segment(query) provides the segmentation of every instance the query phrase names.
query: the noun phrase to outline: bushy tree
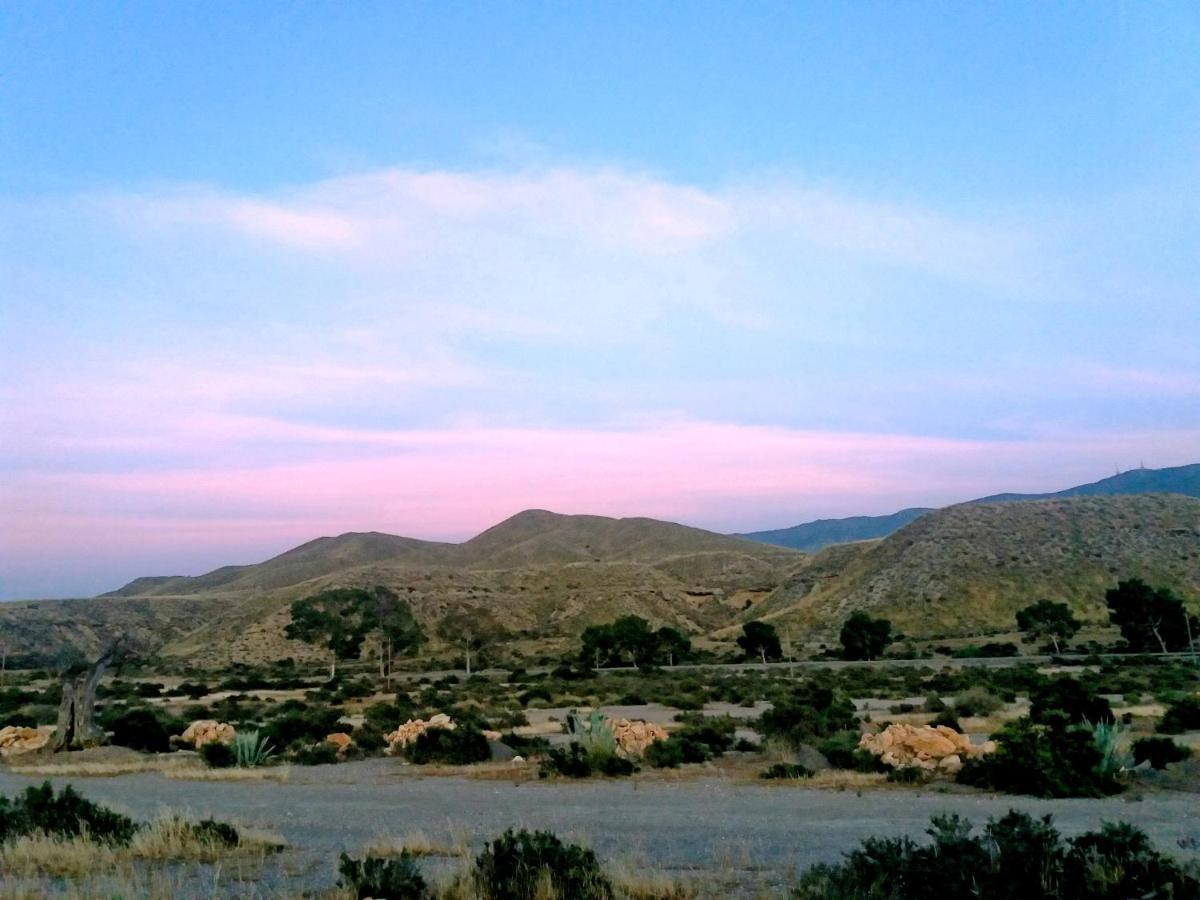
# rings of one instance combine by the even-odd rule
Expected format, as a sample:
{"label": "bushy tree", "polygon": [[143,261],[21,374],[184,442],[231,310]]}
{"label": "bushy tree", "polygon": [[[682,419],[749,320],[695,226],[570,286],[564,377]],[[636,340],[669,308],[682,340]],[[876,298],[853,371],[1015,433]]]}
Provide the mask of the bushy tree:
{"label": "bushy tree", "polygon": [[1188,613],[1182,600],[1168,588],[1156,588],[1137,578],[1121,581],[1105,594],[1111,622],[1120,629],[1123,637],[1133,650],[1141,652],[1169,652],[1187,649],[1192,640],[1200,637],[1200,619]]}
{"label": "bushy tree", "polygon": [[361,589],[351,588],[332,588],[293,602],[291,606],[291,620],[285,630],[286,637],[326,649],[331,654],[330,679],[335,679],[338,659],[353,659],[360,655],[363,642],[371,626],[368,609],[369,593]]}
{"label": "bushy tree", "polygon": [[1055,653],[1060,653],[1060,641],[1066,641],[1073,637],[1081,628],[1081,623],[1075,618],[1067,604],[1041,599],[1035,603],[1025,607],[1016,613],[1016,626],[1031,639],[1037,641],[1049,639],[1053,644]]}
{"label": "bushy tree", "polygon": [[764,664],[768,662],[782,659],[782,648],[776,629],[770,624],[755,620],[743,624],[743,634],[737,638],[736,642],[747,658],[759,657]]}
{"label": "bushy tree", "polygon": [[890,620],[880,618],[875,618],[861,611],[857,611],[851,614],[841,629],[840,640],[843,647],[843,658],[847,660],[871,660],[878,659],[892,640]]}
{"label": "bushy tree", "polygon": [[508,634],[507,630],[489,610],[481,608],[472,609],[462,608],[450,612],[442,618],[437,627],[437,634],[444,641],[462,651],[464,655],[466,672],[469,677],[472,671],[472,655],[480,653],[490,646],[504,640]]}
{"label": "bushy tree", "polygon": [[363,591],[362,601],[365,607],[364,626],[378,637],[380,677],[390,682],[393,658],[415,651],[427,639],[424,632],[415,618],[409,604],[388,587],[377,586],[367,591]]}
{"label": "bushy tree", "polygon": [[580,662],[584,667],[593,668],[626,664],[644,667],[664,661],[672,665],[688,657],[691,651],[691,640],[676,628],[665,626],[653,631],[646,619],[633,615],[619,617],[611,623],[589,626],[581,636]]}

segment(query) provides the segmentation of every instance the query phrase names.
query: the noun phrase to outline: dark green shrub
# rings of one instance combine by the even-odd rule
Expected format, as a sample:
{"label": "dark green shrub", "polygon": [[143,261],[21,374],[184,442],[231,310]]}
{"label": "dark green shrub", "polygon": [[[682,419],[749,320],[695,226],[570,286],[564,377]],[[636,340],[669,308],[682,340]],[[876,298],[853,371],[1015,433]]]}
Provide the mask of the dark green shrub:
{"label": "dark green shrub", "polygon": [[1169,764],[1186,760],[1193,754],[1189,747],[1179,745],[1169,738],[1163,737],[1147,737],[1135,741],[1132,746],[1133,758],[1135,766],[1147,760],[1153,769],[1159,770],[1164,769]]}
{"label": "dark green shrub", "polygon": [[423,900],[429,896],[428,887],[413,858],[408,852],[402,852],[399,857],[390,859],[371,857],[359,860],[342,853],[339,860],[340,885],[351,890],[357,899],[373,898],[377,900]]}
{"label": "dark green shrub", "polygon": [[975,687],[961,693],[956,697],[953,706],[953,712],[956,717],[978,717],[990,715],[995,712],[1003,706],[1003,701],[998,697],[985,688]]}
{"label": "dark green shrub", "polygon": [[353,730],[352,736],[354,741],[354,746],[358,747],[365,754],[374,754],[384,749],[387,743],[383,732],[377,727],[370,723],[366,723]]}
{"label": "dark green shrub", "polygon": [[95,840],[115,844],[128,844],[138,827],[131,819],[83,798],[69,785],[56,795],[50,782],[46,781],[41,786],[30,786],[12,800],[0,795],[0,843],[13,838],[38,833],[74,838],[85,833]]}
{"label": "dark green shrub", "polygon": [[550,743],[545,737],[520,735],[511,732],[502,734],[501,741],[519,755],[526,756],[544,753],[549,749]]}
{"label": "dark green shrub", "polygon": [[234,766],[236,762],[236,757],[235,753],[230,745],[217,741],[211,741],[199,747],[199,753],[203,761],[211,768],[228,768]]}
{"label": "dark green shrub", "polygon": [[1102,757],[1089,727],[1072,725],[1061,712],[1046,724],[1036,723],[1026,716],[1008,723],[993,736],[999,745],[992,754],[967,761],[957,777],[959,782],[1002,792],[1047,797],[1098,797],[1120,792],[1121,786],[1112,774],[1100,770]]}
{"label": "dark green shrub", "polygon": [[1186,697],[1177,700],[1170,704],[1159,723],[1156,729],[1160,734],[1180,734],[1187,731],[1200,730],[1200,697]]}
{"label": "dark green shrub", "polygon": [[860,734],[856,732],[842,732],[823,741],[818,745],[818,750],[834,768],[870,773],[887,771],[888,767],[880,761],[879,757],[859,747]]}
{"label": "dark green shrub", "polygon": [[323,740],[300,746],[293,749],[291,757],[297,764],[307,766],[329,765],[339,763],[339,758],[336,746]]}
{"label": "dark green shrub", "polygon": [[931,772],[918,766],[903,766],[889,770],[886,780],[891,783],[910,784],[926,784],[931,780],[932,776]]}
{"label": "dark green shrub", "polygon": [[592,765],[587,753],[581,745],[573,742],[566,747],[554,747],[549,750],[539,767],[539,778],[545,778],[556,775],[572,778],[588,778],[592,773]]}
{"label": "dark green shrub", "polygon": [[564,844],[553,832],[514,831],[510,829],[493,841],[476,857],[473,874],[476,889],[482,900],[536,900],[544,878],[548,880],[555,896],[575,900],[611,900],[613,893],[612,885],[602,871],[594,852],[574,844]]}
{"label": "dark green shrub", "polygon": [[1034,688],[1030,693],[1030,719],[1039,724],[1045,724],[1053,716],[1060,713],[1065,714],[1069,722],[1097,724],[1102,721],[1113,721],[1114,717],[1108,700],[1098,694],[1094,687],[1069,676],[1064,676],[1048,680]]}
{"label": "dark green shrub", "polygon": [[135,708],[122,713],[110,722],[109,727],[112,733],[111,743],[144,752],[163,753],[170,751],[170,733],[156,714],[149,709]]}
{"label": "dark green shrub", "polygon": [[937,714],[946,711],[948,705],[936,694],[931,694],[925,699],[924,708],[925,712]]}
{"label": "dark green shrub", "polygon": [[308,744],[323,741],[328,734],[342,730],[338,721],[341,714],[339,710],[326,707],[311,707],[300,701],[287,701],[276,710],[274,715],[260,731],[276,749],[285,750],[297,744]]}
{"label": "dark green shrub", "polygon": [[815,774],[811,769],[799,764],[775,763],[762,772],[758,777],[768,780],[792,780],[810,778]]}
{"label": "dark green shrub", "polygon": [[192,825],[193,832],[199,839],[230,848],[237,847],[240,842],[240,834],[234,826],[210,819],[206,819]]}
{"label": "dark green shrub", "polygon": [[638,771],[638,767],[629,759],[613,754],[609,755],[600,755],[598,759],[593,759],[593,765],[599,774],[610,777],[622,777],[632,775]]}
{"label": "dark green shrub", "polygon": [[468,726],[461,725],[455,729],[430,728],[419,735],[415,741],[406,748],[405,755],[414,764],[436,763],[462,765],[490,760],[491,752],[487,740],[479,730]]}
{"label": "dark green shrub", "polygon": [[780,738],[794,744],[831,736],[839,732],[855,729],[858,723],[853,704],[827,687],[805,684],[780,699],[771,709],[764,712],[761,718],[761,729],[766,736]]}
{"label": "dark green shrub", "polygon": [[934,717],[928,724],[932,727],[945,726],[961,733],[963,732],[963,728],[952,711],[946,710]]}
{"label": "dark green shrub", "polygon": [[681,741],[674,737],[653,742],[646,749],[643,755],[645,762],[653,768],[677,768],[686,761],[684,757],[684,750]]}

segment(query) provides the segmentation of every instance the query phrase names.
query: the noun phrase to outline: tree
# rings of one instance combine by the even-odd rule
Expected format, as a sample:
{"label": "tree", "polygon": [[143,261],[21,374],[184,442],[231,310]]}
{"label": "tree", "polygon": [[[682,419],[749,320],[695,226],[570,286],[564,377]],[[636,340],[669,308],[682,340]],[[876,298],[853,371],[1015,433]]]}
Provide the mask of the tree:
{"label": "tree", "polygon": [[879,658],[892,641],[890,620],[880,618],[874,618],[860,610],[851,614],[841,629],[840,640],[843,647],[843,658],[847,660],[871,660]]}
{"label": "tree", "polygon": [[626,663],[639,667],[653,664],[665,651],[671,659],[690,650],[690,641],[678,631],[669,627],[653,631],[648,621],[638,616],[623,616],[608,624],[590,626],[585,629],[581,637],[582,645],[580,656],[581,663],[589,667],[617,666]]}
{"label": "tree", "polygon": [[471,675],[471,664],[472,652],[477,654],[487,647],[507,637],[507,631],[487,609],[463,609],[453,611],[444,616],[437,627],[437,634],[445,642],[462,650],[464,654],[467,675]]}
{"label": "tree", "polygon": [[1016,621],[1018,628],[1032,640],[1036,641],[1048,639],[1052,641],[1056,655],[1060,650],[1060,641],[1066,641],[1073,637],[1081,628],[1081,623],[1075,618],[1067,604],[1042,599],[1016,612]]}
{"label": "tree", "polygon": [[365,608],[365,627],[377,635],[379,650],[380,678],[390,682],[393,658],[397,653],[402,655],[419,647],[426,639],[424,632],[416,620],[408,603],[388,587],[377,586],[369,591],[363,591],[362,602]]}
{"label": "tree", "polygon": [[1144,652],[1160,651],[1164,653],[1186,649],[1191,645],[1193,636],[1200,635],[1200,620],[1188,613],[1181,599],[1168,588],[1153,588],[1140,579],[1135,578],[1119,582],[1117,586],[1106,591],[1106,601],[1112,623],[1118,626],[1124,638],[1133,650]]}
{"label": "tree", "polygon": [[372,628],[367,592],[354,588],[332,588],[293,602],[291,606],[291,621],[285,629],[286,637],[327,649],[331,653],[330,680],[335,679],[338,659],[358,658],[367,632]]}
{"label": "tree", "polygon": [[654,633],[654,638],[657,650],[656,655],[666,655],[668,665],[672,666],[690,656],[692,648],[690,639],[679,630],[669,626],[663,626]]}
{"label": "tree", "polygon": [[59,677],[62,693],[52,747],[54,751],[77,750],[107,742],[107,734],[95,722],[95,697],[100,681],[109,668],[119,665],[132,654],[132,641],[123,634],[111,639],[95,660],[89,663],[74,655],[65,660],[59,672]]}
{"label": "tree", "polygon": [[743,635],[738,637],[736,642],[748,658],[759,656],[764,664],[771,660],[778,660],[782,658],[782,650],[779,638],[775,629],[772,625],[759,621],[753,621],[743,624]]}

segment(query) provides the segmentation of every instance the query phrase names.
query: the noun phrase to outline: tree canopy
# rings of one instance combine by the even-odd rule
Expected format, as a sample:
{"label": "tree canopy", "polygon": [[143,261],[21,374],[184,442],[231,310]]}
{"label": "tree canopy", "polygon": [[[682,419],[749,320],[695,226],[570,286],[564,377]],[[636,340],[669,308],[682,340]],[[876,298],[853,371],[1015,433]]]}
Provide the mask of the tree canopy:
{"label": "tree canopy", "polygon": [[1016,612],[1016,622],[1019,629],[1034,640],[1051,640],[1056,654],[1060,649],[1060,641],[1067,641],[1080,630],[1081,624],[1074,616],[1067,604],[1042,599]]}
{"label": "tree canopy", "polygon": [[850,615],[840,631],[840,641],[843,647],[843,658],[849,660],[873,660],[879,658],[893,639],[891,632],[892,626],[889,620],[881,618],[875,618],[861,611],[856,611]]}
{"label": "tree canopy", "polygon": [[743,624],[743,634],[737,638],[736,642],[748,658],[759,657],[763,663],[770,661],[782,659],[783,654],[780,640],[775,628],[770,624],[755,620]]}
{"label": "tree canopy", "polygon": [[438,636],[447,643],[463,651],[467,675],[471,674],[472,666],[472,654],[480,654],[485,648],[507,637],[507,630],[491,612],[484,608],[460,608],[447,613],[439,622],[437,629]]}
{"label": "tree canopy", "polygon": [[1111,622],[1118,627],[1132,650],[1146,652],[1169,652],[1187,649],[1191,641],[1200,636],[1200,620],[1188,613],[1181,598],[1168,588],[1156,588],[1137,578],[1118,582],[1117,586],[1105,592]]}
{"label": "tree canopy", "polygon": [[583,665],[591,668],[608,666],[631,665],[642,667],[664,662],[673,665],[691,655],[691,640],[678,629],[668,626],[653,630],[647,620],[633,614],[617,618],[612,623],[589,626],[582,634],[580,660]]}

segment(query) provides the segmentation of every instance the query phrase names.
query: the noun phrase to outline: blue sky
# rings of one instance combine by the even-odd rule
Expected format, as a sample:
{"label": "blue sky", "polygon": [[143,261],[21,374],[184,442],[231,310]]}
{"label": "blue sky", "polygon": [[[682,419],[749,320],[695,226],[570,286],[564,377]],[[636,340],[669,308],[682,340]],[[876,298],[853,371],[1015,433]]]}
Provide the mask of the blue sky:
{"label": "blue sky", "polygon": [[12,4],[0,11],[0,472],[0,597],[94,593],[136,576],[254,561],[318,534],[371,529],[458,540],[523,507],[669,518],[719,530],[740,530],[1094,480],[1119,467],[1195,462],[1200,438],[1200,9],[1193,4],[203,4]]}

